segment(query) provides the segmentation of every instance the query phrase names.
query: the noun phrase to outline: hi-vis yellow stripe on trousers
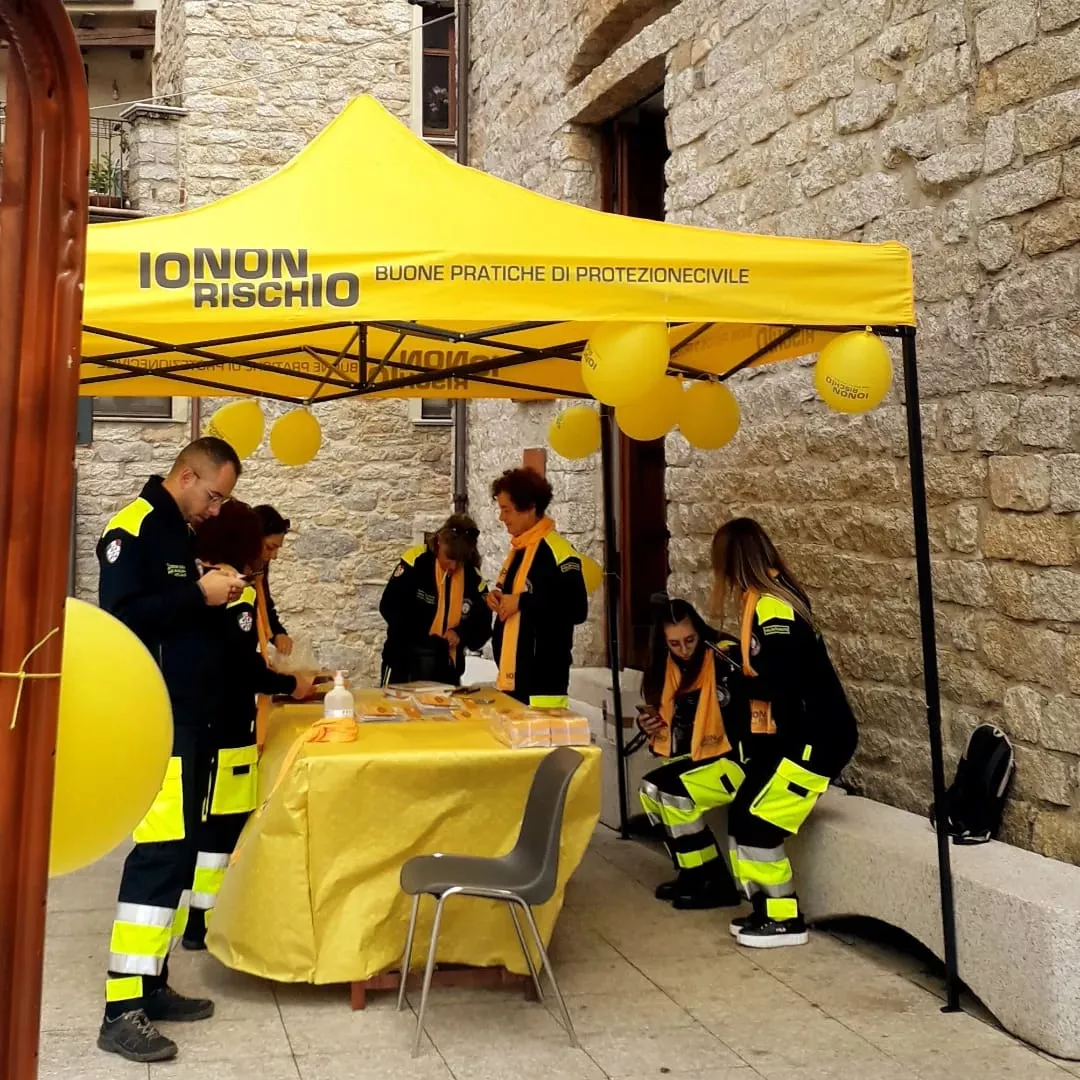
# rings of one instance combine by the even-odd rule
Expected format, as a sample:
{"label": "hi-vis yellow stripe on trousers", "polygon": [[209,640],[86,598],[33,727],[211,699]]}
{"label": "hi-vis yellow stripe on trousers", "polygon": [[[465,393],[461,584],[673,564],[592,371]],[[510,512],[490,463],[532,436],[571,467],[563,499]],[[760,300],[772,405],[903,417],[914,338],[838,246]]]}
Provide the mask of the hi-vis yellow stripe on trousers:
{"label": "hi-vis yellow stripe on trousers", "polygon": [[213,815],[222,816],[252,812],[257,807],[258,777],[257,769],[258,751],[256,744],[245,747],[219,750],[210,810]]}
{"label": "hi-vis yellow stripe on trousers", "polygon": [[829,778],[813,772],[784,757],[780,762],[774,774],[749,808],[750,813],[777,827],[793,834],[797,832],[821,795],[828,788]]}
{"label": "hi-vis yellow stripe on trousers", "polygon": [[205,911],[211,910],[215,906],[229,861],[229,854],[199,852],[191,895],[191,907]]}
{"label": "hi-vis yellow stripe on trousers", "polygon": [[136,843],[158,843],[182,840],[185,836],[182,775],[182,758],[173,756],[169,761],[161,788],[145,818],[134,830],[133,837]]}
{"label": "hi-vis yellow stripe on trousers", "polygon": [[143,978],[139,976],[127,976],[120,978],[111,978],[106,980],[106,1002],[111,1004],[122,1001],[133,1001],[143,998]]}
{"label": "hi-vis yellow stripe on trousers", "polygon": [[117,907],[112,933],[108,969],[119,974],[132,975],[160,975],[171,944],[176,913],[173,909],[120,902]]}

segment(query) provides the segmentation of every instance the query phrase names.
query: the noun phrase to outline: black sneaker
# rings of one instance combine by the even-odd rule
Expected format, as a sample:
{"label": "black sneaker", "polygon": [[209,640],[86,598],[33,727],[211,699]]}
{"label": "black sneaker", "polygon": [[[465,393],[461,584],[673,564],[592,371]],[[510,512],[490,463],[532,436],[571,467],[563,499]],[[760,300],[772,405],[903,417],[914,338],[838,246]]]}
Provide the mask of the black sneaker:
{"label": "black sneaker", "polygon": [[154,1022],[192,1022],[207,1019],[213,1016],[215,1007],[212,1000],[184,997],[167,985],[144,996],[144,1006],[147,1017]]}
{"label": "black sneaker", "polygon": [[756,893],[751,899],[752,911],[747,915],[734,918],[729,925],[729,931],[732,936],[737,938],[741,931],[749,927],[761,924],[765,920],[764,905],[764,894]]}
{"label": "black sneaker", "polygon": [[729,925],[729,931],[732,936],[737,938],[742,931],[756,924],[758,920],[756,913],[752,913],[747,915],[734,918]]}
{"label": "black sneaker", "polygon": [[739,895],[729,881],[719,877],[711,877],[688,884],[681,888],[672,899],[673,907],[678,910],[706,910],[724,907],[738,906],[741,901]]}
{"label": "black sneaker", "polygon": [[808,942],[808,931],[804,920],[801,915],[795,918],[782,920],[768,919],[761,923],[748,925],[738,933],[737,940],[740,945],[753,948],[772,948],[803,945]]}
{"label": "black sneaker", "polygon": [[98,1047],[104,1051],[117,1054],[128,1060],[139,1063],[161,1062],[177,1057],[178,1047],[174,1042],[160,1033],[142,1009],[125,1013],[113,1020],[104,1019],[97,1040]]}

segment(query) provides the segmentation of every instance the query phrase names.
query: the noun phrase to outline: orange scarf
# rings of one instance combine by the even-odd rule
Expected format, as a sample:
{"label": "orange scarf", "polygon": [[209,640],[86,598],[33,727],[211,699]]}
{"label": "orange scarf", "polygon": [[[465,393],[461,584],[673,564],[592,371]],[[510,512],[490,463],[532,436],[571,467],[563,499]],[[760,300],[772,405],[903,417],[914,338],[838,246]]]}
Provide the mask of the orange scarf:
{"label": "orange scarf", "polygon": [[[695,714],[691,745],[691,758],[696,761],[729,753],[732,747],[727,737],[717,695],[715,664],[710,653],[706,651],[699,674],[686,692],[700,691]],[[659,756],[670,757],[672,750],[672,726],[675,710],[675,700],[682,678],[682,671],[670,656],[667,661],[664,686],[659,712],[666,726],[650,740],[651,749]]]}
{"label": "orange scarf", "polygon": [[[434,569],[437,594],[437,603],[436,612],[429,633],[434,636],[444,637],[447,630],[458,627],[462,619],[465,571],[460,567],[451,577],[449,611],[443,617],[446,602],[445,581],[447,575],[443,573],[436,557]],[[457,646],[450,646],[451,663],[457,664]]]}
{"label": "orange scarf", "polygon": [[[536,553],[541,543],[555,529],[554,520],[545,516],[534,526],[519,536],[511,537],[511,547],[502,566],[497,584],[498,591],[518,594],[525,591],[528,576]],[[520,610],[506,620],[503,631],[499,665],[499,673],[496,683],[497,688],[503,691],[513,691],[516,687],[516,666],[520,629]],[[524,553],[513,581],[507,589],[507,578],[511,564],[522,549]]]}
{"label": "orange scarf", "polygon": [[[269,666],[269,644],[271,638],[264,573],[255,577],[255,587],[257,596],[256,611],[256,622],[260,654]],[[256,728],[256,744],[261,752],[265,742],[271,703],[270,695],[258,694],[257,699]]]}
{"label": "orange scarf", "polygon": [[[740,634],[740,641],[743,675],[749,678],[756,678],[757,674],[751,663],[751,652],[752,630],[757,606],[762,594],[756,589],[748,589],[743,595]],[[751,733],[757,735],[761,734],[768,735],[776,734],[777,729],[770,702],[758,700],[749,700]],[[770,572],[773,577],[777,576],[775,572]]]}

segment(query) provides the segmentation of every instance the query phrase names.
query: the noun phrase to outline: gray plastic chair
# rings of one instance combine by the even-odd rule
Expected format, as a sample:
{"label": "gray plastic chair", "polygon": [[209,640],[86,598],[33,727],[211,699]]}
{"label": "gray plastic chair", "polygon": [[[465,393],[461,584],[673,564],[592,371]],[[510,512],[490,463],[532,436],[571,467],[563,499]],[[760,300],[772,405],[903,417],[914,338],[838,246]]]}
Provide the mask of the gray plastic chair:
{"label": "gray plastic chair", "polygon": [[548,900],[554,895],[558,873],[560,841],[565,802],[572,777],[582,762],[582,755],[568,747],[557,748],[545,756],[534,774],[515,847],[503,857],[491,858],[435,854],[411,858],[402,867],[400,881],[403,891],[414,898],[401,966],[398,1010],[403,1009],[420,899],[426,893],[437,900],[422,989],[412,1056],[418,1056],[435,959],[443,905],[451,895],[471,896],[503,901],[508,905],[518,939],[540,1002],[544,998],[539,975],[528,947],[516,909],[523,911],[541,960],[541,971],[547,971],[572,1046],[578,1046],[575,1033],[531,908]]}

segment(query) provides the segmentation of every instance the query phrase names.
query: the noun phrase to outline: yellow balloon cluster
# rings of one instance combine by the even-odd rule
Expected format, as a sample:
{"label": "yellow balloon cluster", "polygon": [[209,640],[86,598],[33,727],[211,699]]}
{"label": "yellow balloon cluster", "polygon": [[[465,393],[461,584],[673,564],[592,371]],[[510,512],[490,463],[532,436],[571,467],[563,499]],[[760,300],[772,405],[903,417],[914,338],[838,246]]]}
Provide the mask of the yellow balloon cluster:
{"label": "yellow balloon cluster", "polygon": [[299,409],[281,416],[273,425],[270,436],[270,448],[277,460],[287,466],[300,466],[308,463],[315,457],[321,447],[322,433],[318,420],[306,409]]}
{"label": "yellow balloon cluster", "polygon": [[585,457],[593,453],[599,448],[601,440],[600,418],[596,410],[587,405],[578,405],[560,412],[550,424],[548,435],[549,443],[555,452],[568,459],[576,459]]}
{"label": "yellow balloon cluster", "polygon": [[601,403],[616,407],[629,405],[649,395],[665,374],[670,355],[666,323],[612,323],[600,326],[589,339],[583,353],[581,363],[583,381],[588,392]]}
{"label": "yellow balloon cluster", "polygon": [[681,380],[674,377],[664,377],[646,397],[615,409],[615,419],[620,430],[630,438],[639,441],[649,441],[663,437],[679,422],[684,398]]}
{"label": "yellow balloon cluster", "polygon": [[231,445],[241,460],[249,457],[257,448],[262,440],[265,422],[263,412],[257,401],[250,399],[225,404],[213,414],[205,428],[205,434],[221,438]]}
{"label": "yellow balloon cluster", "polygon": [[691,445],[702,450],[716,450],[727,444],[737,432],[740,420],[740,411],[738,403],[731,391],[722,382],[697,382],[685,393],[679,421],[679,430]]}
{"label": "yellow balloon cluster", "polygon": [[833,409],[847,413],[862,413],[873,409],[883,400],[889,389],[893,374],[891,359],[884,342],[869,330],[842,334],[830,341],[821,351],[815,366],[814,381],[819,396]]}
{"label": "yellow balloon cluster", "polygon": [[162,785],[172,748],[172,712],[167,690],[157,664],[140,640],[123,623],[97,607],[75,599],[66,600],[50,850],[50,875],[62,875],[89,865],[122,843],[148,811]]}

